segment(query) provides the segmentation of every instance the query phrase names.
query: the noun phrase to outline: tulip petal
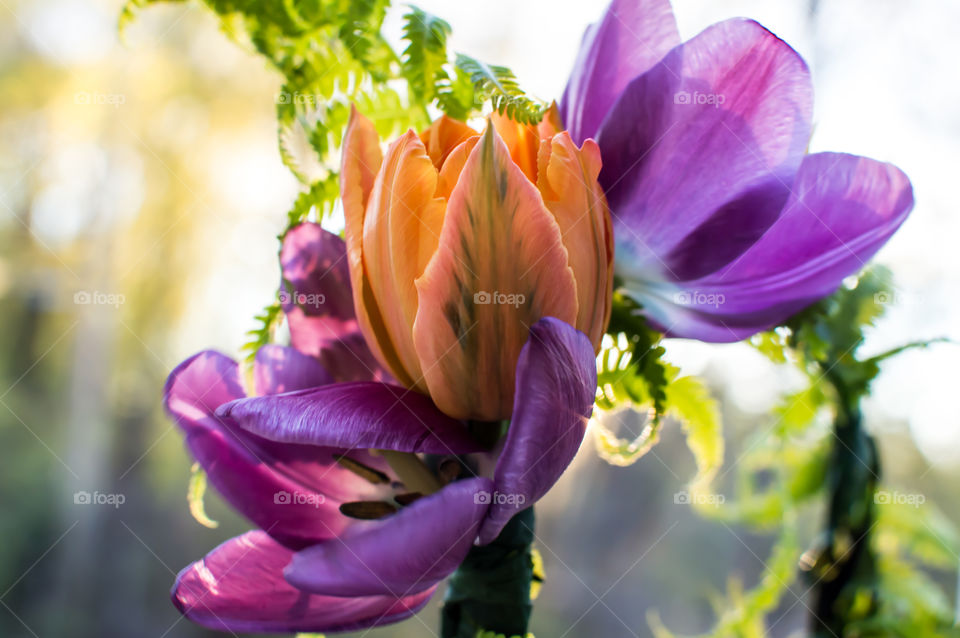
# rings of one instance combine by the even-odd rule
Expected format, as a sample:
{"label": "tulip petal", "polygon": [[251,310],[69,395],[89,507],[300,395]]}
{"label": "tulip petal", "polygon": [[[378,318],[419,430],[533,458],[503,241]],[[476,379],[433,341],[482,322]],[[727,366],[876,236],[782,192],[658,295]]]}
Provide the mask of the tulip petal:
{"label": "tulip petal", "polygon": [[332,383],[335,381],[328,371],[313,357],[304,354],[292,348],[271,344],[260,348],[256,355],[256,364],[254,368],[254,388],[257,395],[275,394]]}
{"label": "tulip petal", "polygon": [[450,152],[440,171],[438,185],[437,196],[449,200],[454,188],[455,188],[466,162],[476,145],[480,141],[480,136],[474,136],[463,142]]}
{"label": "tulip petal", "polygon": [[513,401],[515,364],[531,325],[543,316],[554,316],[573,324],[577,313],[576,286],[557,222],[545,207],[539,192],[510,158],[507,148],[491,125],[471,152],[449,201],[439,246],[417,284],[419,306],[413,332],[421,367],[432,398],[443,412],[455,417],[494,420],[509,417]]}
{"label": "tulip petal", "polygon": [[576,280],[579,307],[576,327],[588,335],[595,349],[599,348],[611,311],[613,268],[613,237],[609,212],[604,195],[597,181],[601,168],[600,151],[593,140],[586,140],[580,150],[574,145],[568,133],[564,132],[544,142],[540,152],[541,169],[538,184],[547,206],[557,220]]}
{"label": "tulip petal", "polygon": [[[186,445],[207,473],[210,483],[239,512],[289,546],[298,547],[335,536],[357,522],[340,514],[339,506],[342,502],[378,498],[386,488],[373,485],[336,464],[336,455],[347,454],[348,450],[276,443],[245,432],[232,419],[216,417],[215,410],[224,403],[243,396],[238,367],[232,360],[216,352],[203,352],[185,361],[170,374],[164,394],[164,401],[169,413],[186,433]],[[293,386],[310,380],[296,371],[279,370],[272,373],[279,385]],[[370,456],[365,450],[351,450],[349,455],[352,459],[385,472],[390,472],[381,459]],[[255,377],[267,377],[266,373],[255,370]]]}
{"label": "tulip petal", "polygon": [[321,543],[298,552],[285,572],[287,580],[296,587],[312,593],[356,596],[383,594],[401,596],[433,586],[457,568],[473,545],[479,526],[487,511],[493,483],[485,477],[455,481],[432,495],[420,499],[398,513],[380,521],[376,526],[342,538]]}
{"label": "tulip petal", "polygon": [[389,354],[385,361],[391,372],[407,386],[425,390],[421,380],[419,361],[414,347],[411,329],[417,312],[417,297],[414,281],[418,278],[438,245],[445,206],[444,200],[436,197],[438,172],[417,135],[411,130],[390,145],[371,194],[364,220],[362,246],[363,262],[367,279],[365,285],[371,294],[364,302],[369,313],[374,304],[383,326],[373,325],[379,345],[390,344],[397,355],[395,362]]}
{"label": "tulip petal", "polygon": [[302,353],[318,358],[337,381],[372,380],[390,380],[388,376],[376,360],[366,344],[355,318],[346,247],[343,240],[314,223],[304,223],[289,231],[284,238],[280,259],[284,278],[292,286],[292,290],[282,289],[280,295],[289,326],[292,346]]}
{"label": "tulip petal", "polygon": [[479,447],[470,437],[464,424],[441,413],[426,396],[397,386],[372,382],[334,384],[291,393],[237,400],[222,406],[218,411],[219,416],[232,418],[245,430],[274,441],[349,449],[378,449],[439,454],[458,454],[478,451]]}
{"label": "tulip petal", "polygon": [[[387,367],[395,374],[402,373],[402,365],[386,334],[382,315],[370,288],[370,283],[363,260],[363,232],[367,208],[375,182],[383,161],[377,132],[372,122],[352,107],[341,153],[341,164],[340,187],[345,219],[345,237],[355,310],[358,323],[369,348],[378,362],[388,363]],[[398,377],[405,383],[409,380],[404,376]]]}
{"label": "tulip petal", "polygon": [[808,145],[812,107],[812,88],[807,66],[793,49],[754,21],[735,19],[716,24],[674,50],[649,71],[629,84],[597,134],[604,164],[600,178],[611,208],[617,244],[617,271],[626,279],[690,280],[720,269],[753,244],[774,221],[787,200],[793,179]]}
{"label": "tulip petal", "polygon": [[520,123],[506,115],[495,111],[490,115],[490,120],[506,146],[514,162],[532,183],[537,183],[537,159],[540,143],[538,126]]}
{"label": "tulip petal", "polygon": [[341,632],[393,623],[413,615],[423,607],[435,591],[431,588],[409,596],[332,597],[312,595],[295,588],[285,581],[282,572],[294,554],[260,531],[252,531],[223,543],[204,558],[181,571],[171,591],[173,603],[189,619],[211,629],[233,632],[281,633],[304,632]]}
{"label": "tulip petal", "polygon": [[629,82],[649,69],[681,41],[679,37],[669,0],[613,0],[598,23],[591,25],[586,31],[572,72],[559,106],[561,116],[574,141],[579,144],[595,134],[606,115]]}
{"label": "tulip petal", "polygon": [[736,341],[776,325],[815,301],[833,292],[846,277],[859,271],[905,220],[913,205],[912,188],[908,178],[895,166],[866,158],[836,153],[821,153],[807,156],[800,169],[791,198],[777,222],[748,251],[722,271],[678,287],[639,292],[644,309],[669,335],[719,342]]}
{"label": "tulip petal", "polygon": [[450,153],[456,147],[466,140],[479,134],[470,127],[464,123],[443,115],[420,134],[420,138],[430,158],[437,170],[442,167]]}
{"label": "tulip petal", "polygon": [[583,439],[587,422],[592,412],[597,384],[596,361],[593,347],[586,335],[563,322],[549,317],[536,322],[518,361],[516,395],[513,417],[494,475],[494,486],[497,493],[479,533],[479,544],[488,543],[495,539],[507,522],[521,509],[531,506],[547,493],[575,456]]}
{"label": "tulip petal", "polygon": [[327,231],[315,223],[303,223],[285,233],[280,258],[284,279],[291,284],[294,294],[282,289],[280,295],[286,311],[299,306],[307,316],[320,316],[341,322],[355,328],[355,317],[345,241],[336,235]]}

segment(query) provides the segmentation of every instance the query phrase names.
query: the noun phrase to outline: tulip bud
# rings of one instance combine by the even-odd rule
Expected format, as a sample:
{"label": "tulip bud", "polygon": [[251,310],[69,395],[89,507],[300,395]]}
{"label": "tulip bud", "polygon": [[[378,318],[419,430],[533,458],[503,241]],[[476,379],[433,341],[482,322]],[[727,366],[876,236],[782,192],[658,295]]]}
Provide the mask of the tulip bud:
{"label": "tulip bud", "polygon": [[532,325],[544,316],[556,317],[585,332],[597,349],[610,315],[613,245],[608,207],[597,181],[601,165],[598,147],[589,139],[578,149],[566,132],[556,133],[556,117],[548,117],[536,128],[493,115],[482,135],[463,123],[442,116],[419,136],[411,130],[390,144],[384,157],[373,124],[354,110],[345,136],[340,187],[346,219],[346,241],[357,318],[375,356],[405,386],[430,395],[439,408],[455,418],[491,421],[510,417],[513,410],[515,366]]}

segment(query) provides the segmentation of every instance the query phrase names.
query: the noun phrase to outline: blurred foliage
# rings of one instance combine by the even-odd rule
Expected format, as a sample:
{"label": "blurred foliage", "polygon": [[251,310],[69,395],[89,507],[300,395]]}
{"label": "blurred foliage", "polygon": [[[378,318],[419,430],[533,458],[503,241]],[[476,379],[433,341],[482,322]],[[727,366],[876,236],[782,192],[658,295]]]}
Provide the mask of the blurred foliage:
{"label": "blurred foliage", "polygon": [[[890,274],[876,267],[789,320],[784,327],[754,337],[750,343],[777,365],[794,365],[807,376],[807,386],[786,396],[772,414],[776,421],[767,429],[755,433],[736,465],[734,498],[717,504],[692,492],[690,502],[702,516],[757,532],[778,532],[761,581],[747,592],[738,581],[732,581],[725,596],[716,596],[717,625],[702,638],[760,638],[773,629],[768,619],[788,593],[813,615],[813,636],[958,636],[953,605],[932,577],[936,569],[954,575],[960,550],[960,534],[949,520],[917,493],[898,499],[897,492],[878,489],[879,465],[873,440],[860,424],[859,403],[880,371],[880,362],[909,348],[927,347],[931,341],[908,344],[873,357],[857,357],[865,333],[883,313]],[[813,546],[804,551],[799,543],[803,512],[816,511],[823,498],[830,500],[828,528]],[[673,637],[654,612],[648,620],[656,638]],[[797,595],[791,588],[801,572],[807,572],[809,588]],[[811,605],[803,601],[811,591],[817,592]],[[633,379],[652,385],[637,373]],[[643,400],[649,395],[632,393]]]}
{"label": "blurred foliage", "polygon": [[[456,119],[467,120],[489,100],[494,110],[526,124],[540,121],[546,106],[526,96],[509,68],[487,64],[461,53],[451,61],[446,42],[452,30],[447,22],[411,5],[404,17],[402,54],[395,52],[380,32],[391,0],[310,0],[302,3],[289,0],[199,0],[219,18],[221,29],[232,39],[262,57],[284,80],[276,99],[280,157],[305,188],[289,211],[281,240],[290,229],[309,219],[318,220],[333,211],[338,192],[339,152],[352,104],[373,122],[382,138],[390,138],[406,128],[423,128],[431,121],[431,109],[437,109]],[[255,318],[257,324],[244,348],[248,363],[261,347],[270,342],[283,316],[274,302]],[[120,17],[120,31],[127,28],[140,10],[150,5],[181,0],[128,0]],[[397,87],[406,85],[405,96]]]}
{"label": "blurred foliage", "polygon": [[601,411],[612,411],[627,405],[640,410],[648,416],[640,436],[630,439],[620,438],[606,427],[602,418],[595,418],[593,424],[598,454],[612,465],[625,466],[636,462],[657,443],[663,418],[670,417],[680,422],[697,465],[697,474],[690,485],[694,490],[705,489],[723,460],[724,444],[720,413],[717,404],[702,381],[694,376],[679,376],[679,369],[664,360],[665,348],[661,345],[662,335],[649,328],[635,300],[615,292],[608,333],[598,358],[598,384],[596,406]]}

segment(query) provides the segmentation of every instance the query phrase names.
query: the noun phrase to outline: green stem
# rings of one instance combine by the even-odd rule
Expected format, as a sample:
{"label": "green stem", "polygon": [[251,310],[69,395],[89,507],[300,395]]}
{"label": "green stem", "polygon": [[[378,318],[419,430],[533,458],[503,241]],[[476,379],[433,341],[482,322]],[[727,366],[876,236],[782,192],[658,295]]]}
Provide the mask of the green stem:
{"label": "green stem", "polygon": [[475,638],[479,632],[488,631],[507,636],[526,636],[531,608],[530,590],[533,571],[531,548],[534,535],[534,512],[532,507],[518,513],[504,528],[498,538],[488,545],[473,548],[450,580],[441,615],[441,638]]}
{"label": "green stem", "polygon": [[876,560],[870,541],[870,532],[875,522],[874,497],[880,473],[880,464],[875,441],[864,427],[858,399],[850,397],[840,379],[833,377],[832,382],[838,393],[838,411],[834,431],[836,439],[827,478],[830,498],[825,544],[812,571],[815,588],[811,622],[814,637],[823,638],[848,635],[851,624],[873,615],[876,611],[875,587],[877,571]]}

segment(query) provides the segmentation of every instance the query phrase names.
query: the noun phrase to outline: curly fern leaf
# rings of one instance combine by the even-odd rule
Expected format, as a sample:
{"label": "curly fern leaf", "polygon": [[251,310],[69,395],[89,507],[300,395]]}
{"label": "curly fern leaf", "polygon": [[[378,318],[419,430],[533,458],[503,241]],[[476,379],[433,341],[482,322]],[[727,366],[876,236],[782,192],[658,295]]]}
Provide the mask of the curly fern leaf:
{"label": "curly fern leaf", "polygon": [[206,474],[199,463],[194,463],[191,469],[191,476],[188,487],[187,499],[190,513],[196,521],[205,527],[212,529],[217,528],[219,523],[208,516],[205,511],[204,498],[206,492],[207,480]]}
{"label": "curly fern leaf", "polygon": [[546,110],[545,105],[527,96],[520,87],[515,76],[511,70],[503,66],[489,65],[467,55],[457,53],[455,66],[466,74],[470,79],[478,96],[482,99],[489,99],[493,107],[497,112],[523,124],[535,124],[540,122]]}

